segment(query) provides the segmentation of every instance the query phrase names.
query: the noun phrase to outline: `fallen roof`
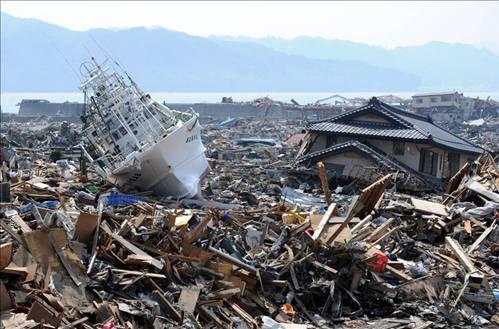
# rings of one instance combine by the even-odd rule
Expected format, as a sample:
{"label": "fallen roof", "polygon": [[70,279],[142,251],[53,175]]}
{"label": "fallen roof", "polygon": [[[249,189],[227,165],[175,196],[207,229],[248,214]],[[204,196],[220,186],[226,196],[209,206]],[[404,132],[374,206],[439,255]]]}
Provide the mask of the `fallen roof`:
{"label": "fallen roof", "polygon": [[346,152],[347,151],[353,151],[358,152],[364,154],[377,161],[389,169],[394,171],[401,170],[405,170],[401,165],[394,161],[389,159],[385,156],[372,148],[358,141],[353,140],[342,143],[334,145],[328,148],[306,154],[296,159],[296,163],[303,164],[309,161],[318,161],[329,156]]}
{"label": "fallen roof", "polygon": [[[387,138],[418,143],[424,143],[433,144],[459,151],[477,154],[484,153],[483,149],[467,141],[432,123],[429,118],[393,107],[373,97],[367,105],[352,110],[324,120],[312,122],[306,127],[310,131],[324,133],[334,133],[339,135],[372,137],[375,138]],[[355,120],[356,117],[366,113],[375,114],[384,118],[388,122],[361,121]]]}

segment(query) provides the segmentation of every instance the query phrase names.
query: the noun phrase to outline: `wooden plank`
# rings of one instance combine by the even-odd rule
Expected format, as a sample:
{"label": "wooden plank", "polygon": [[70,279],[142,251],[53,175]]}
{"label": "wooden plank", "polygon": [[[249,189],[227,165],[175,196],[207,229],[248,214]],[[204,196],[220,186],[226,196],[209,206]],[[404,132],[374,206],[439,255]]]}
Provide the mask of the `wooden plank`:
{"label": "wooden plank", "polygon": [[388,174],[364,189],[359,197],[353,199],[347,216],[345,220],[332,235],[330,239],[333,242],[355,216],[360,215],[370,214],[374,208],[381,198],[387,186],[391,180],[391,174]]}
{"label": "wooden plank", "polygon": [[229,304],[234,311],[239,314],[240,317],[244,319],[247,323],[251,324],[253,328],[257,328],[259,326],[257,321],[254,318],[238,305],[235,303],[231,303]]}
{"label": "wooden plank", "polygon": [[409,281],[413,279],[412,277],[405,274],[404,272],[400,271],[389,265],[386,265],[386,270],[393,274],[396,277],[400,279],[405,281]]}
{"label": "wooden plank", "polygon": [[237,287],[236,288],[232,288],[226,289],[219,291],[209,293],[207,296],[208,299],[228,299],[233,296],[235,295],[239,295],[241,292],[241,288]]}
{"label": "wooden plank", "polygon": [[358,223],[351,229],[351,233],[353,234],[360,230],[363,227],[374,218],[373,217],[370,213],[370,215],[368,215]]}
{"label": "wooden plank", "polygon": [[346,241],[348,242],[352,237],[351,231],[350,230],[348,226],[347,226],[342,230],[340,234],[338,234],[334,240],[331,239],[334,233],[341,227],[341,223],[337,224],[329,224],[323,232],[323,233],[319,239],[320,242],[324,244],[331,244],[336,241],[344,243]]}
{"label": "wooden plank", "polygon": [[323,264],[318,261],[313,261],[312,264],[317,267],[319,267],[330,272],[334,274],[337,274],[338,272],[337,270],[327,265]]}
{"label": "wooden plank", "polygon": [[458,242],[450,237],[445,237],[446,243],[456,256],[467,272],[476,272],[477,270],[474,266],[470,259],[467,256]]}
{"label": "wooden plank", "polygon": [[238,259],[219,250],[213,247],[209,246],[208,250],[214,253],[218,256],[227,261],[233,264],[246,270],[252,274],[255,275],[257,274],[257,269],[250,265],[246,263],[245,263]]}
{"label": "wooden plank", "polygon": [[158,302],[162,311],[171,316],[174,320],[178,322],[182,321],[182,317],[180,314],[174,307],[166,297],[161,294],[158,290],[154,290],[152,293],[153,298]]}
{"label": "wooden plank", "polygon": [[399,227],[395,227],[393,228],[384,234],[376,240],[370,244],[372,245],[370,246],[374,246],[378,244],[393,233],[399,229]]}
{"label": "wooden plank", "polygon": [[494,220],[492,224],[482,233],[468,249],[467,252],[468,255],[472,254],[474,251],[483,241],[497,226],[497,220]]}
{"label": "wooden plank", "polygon": [[349,210],[352,212],[352,216],[364,216],[369,215],[381,198],[388,184],[390,183],[392,174],[389,174],[381,178],[362,190],[362,192],[353,208],[354,209]]}
{"label": "wooden plank", "polygon": [[8,242],[0,245],[0,271],[7,267],[10,263],[12,258],[12,254],[13,246],[12,242]]}
{"label": "wooden plank", "polygon": [[389,227],[395,220],[395,218],[391,218],[387,220],[373,231],[366,239],[363,239],[367,242],[372,242],[376,240],[386,232]]}
{"label": "wooden plank", "polygon": [[336,207],[336,203],[331,203],[333,204],[330,204],[326,212],[322,218],[312,237],[313,240],[317,240],[322,233],[330,218],[333,214],[334,211]]}
{"label": "wooden plank", "polygon": [[440,216],[448,216],[448,212],[446,208],[443,204],[438,203],[420,199],[415,198],[411,198],[411,203],[414,205],[415,209],[424,213],[430,214],[434,214]]}
{"label": "wooden plank", "polygon": [[95,229],[92,241],[92,247],[90,255],[91,255],[91,260],[87,269],[87,274],[90,274],[92,270],[97,254],[97,250],[98,246],[97,247],[99,236],[99,230],[102,218],[103,209],[104,205],[103,202],[104,202],[102,198],[99,198],[98,205],[98,214],[97,225]]}
{"label": "wooden plank", "polygon": [[58,244],[51,232],[50,230],[48,233],[48,240],[53,248],[70,277],[75,284],[76,286],[80,286],[82,283],[78,278],[71,265],[65,256],[61,248]]}
{"label": "wooden plank", "polygon": [[93,233],[97,227],[98,219],[98,215],[83,212],[81,212],[75,225],[75,227],[73,239],[88,245],[89,243],[93,241]]}
{"label": "wooden plank", "polygon": [[133,253],[142,256],[146,256],[151,257],[151,264],[159,270],[162,270],[164,266],[162,262],[154,258],[142,250],[137,247],[127,240],[121,236],[113,232],[112,237],[112,238],[119,242],[121,244],[128,250]]}
{"label": "wooden plank", "polygon": [[0,311],[5,311],[11,309],[13,305],[12,304],[12,299],[2,280],[0,280]]}
{"label": "wooden plank", "polygon": [[190,287],[183,287],[181,291],[181,292],[177,305],[180,309],[185,311],[186,313],[193,314],[194,310],[195,310],[198,299],[199,298],[200,290],[198,287],[192,286]]}

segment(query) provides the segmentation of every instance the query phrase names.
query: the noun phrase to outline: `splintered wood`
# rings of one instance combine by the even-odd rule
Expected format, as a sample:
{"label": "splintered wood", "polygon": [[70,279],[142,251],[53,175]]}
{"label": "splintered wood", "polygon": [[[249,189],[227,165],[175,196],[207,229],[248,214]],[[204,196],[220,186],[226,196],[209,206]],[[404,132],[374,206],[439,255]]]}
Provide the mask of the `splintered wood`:
{"label": "splintered wood", "polygon": [[[289,178],[298,168],[290,169],[282,158],[283,149],[265,148],[265,154],[274,156],[274,162],[252,156],[255,148],[245,146],[236,153],[231,149],[210,161],[213,166],[207,177],[205,199],[192,200],[157,197],[150,191],[129,191],[124,194],[101,180],[92,178],[96,172],[88,165],[85,182],[78,181],[81,175],[57,176],[62,164],[41,163],[37,170],[43,177],[28,177],[11,186],[9,202],[0,204],[0,294],[1,328],[174,328],[255,328],[410,327],[416,328],[484,326],[495,324],[494,315],[499,311],[495,295],[499,251],[496,197],[499,189],[498,160],[482,155],[475,164],[463,167],[449,182],[448,194],[438,193],[411,195],[400,193],[398,182],[413,179],[400,173],[388,174],[371,183],[355,179],[346,185],[338,178],[345,194],[331,194],[325,163],[317,163],[318,172],[314,169]],[[233,147],[238,128],[232,127],[226,132],[226,147]],[[311,194],[292,187],[310,185]]]}

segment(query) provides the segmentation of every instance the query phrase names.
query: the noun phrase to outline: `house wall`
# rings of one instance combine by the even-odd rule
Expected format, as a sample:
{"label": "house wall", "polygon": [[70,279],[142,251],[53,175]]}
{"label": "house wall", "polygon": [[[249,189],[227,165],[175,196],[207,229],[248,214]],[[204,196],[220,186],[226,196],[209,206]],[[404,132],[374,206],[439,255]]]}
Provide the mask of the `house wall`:
{"label": "house wall", "polygon": [[[324,135],[319,135],[319,136],[315,133],[311,133],[311,136],[310,141],[314,143],[311,146],[310,152],[314,152],[326,148],[326,136]],[[315,141],[315,142],[312,141],[316,140]],[[317,140],[316,138],[317,136]]]}
{"label": "house wall", "polygon": [[448,94],[429,95],[415,96],[412,97],[413,100],[412,105],[413,108],[424,108],[440,106],[459,106],[462,100],[463,95],[458,93],[450,93]]}
{"label": "house wall", "polygon": [[355,117],[356,122],[357,121],[367,121],[385,123],[390,123],[389,121],[383,118],[378,115],[372,114],[365,114]]}
{"label": "house wall", "polygon": [[363,177],[366,171],[375,172],[378,166],[375,162],[368,158],[360,154],[353,152],[348,152],[344,153],[330,156],[322,160],[326,165],[331,164],[344,166],[342,173],[342,175],[352,177]]}
{"label": "house wall", "polygon": [[[360,139],[361,142],[365,142],[377,148],[390,157],[404,164],[414,170],[419,171],[421,154],[421,150],[425,149],[436,153],[438,158],[437,163],[436,178],[446,178],[451,177],[454,173],[449,172],[448,153],[449,151],[442,148],[427,144],[404,143],[404,155],[394,155],[394,141],[390,140],[371,139],[370,138]],[[333,163],[345,164],[345,171],[356,165],[368,165],[365,161],[371,161],[353,152],[343,153],[341,158],[338,154],[327,159],[331,164],[334,161],[341,161]],[[325,148],[327,139],[326,135],[320,135],[312,146],[311,151],[312,152]],[[474,156],[466,153],[461,153],[459,157],[459,169],[469,160],[475,158]],[[335,139],[337,144],[352,140],[360,140],[354,137],[339,136]],[[344,159],[344,157],[351,157],[350,160]]]}

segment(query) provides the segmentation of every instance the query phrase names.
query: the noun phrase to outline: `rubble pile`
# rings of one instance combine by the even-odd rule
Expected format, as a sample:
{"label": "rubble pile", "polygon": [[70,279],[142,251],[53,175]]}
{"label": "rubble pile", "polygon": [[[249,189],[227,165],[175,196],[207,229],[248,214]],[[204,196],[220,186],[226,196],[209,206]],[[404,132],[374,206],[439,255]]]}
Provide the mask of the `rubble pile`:
{"label": "rubble pile", "polygon": [[[2,325],[7,328],[296,328],[400,328],[497,327],[499,323],[498,303],[499,295],[499,230],[498,226],[499,178],[498,160],[487,155],[464,167],[450,180],[446,194],[423,199],[395,192],[390,173],[351,197],[332,194],[324,181],[325,198],[302,193],[300,203],[290,196],[286,183],[290,177],[271,181],[268,169],[284,167],[291,153],[268,143],[270,137],[280,142],[294,133],[284,128],[266,136],[266,126],[247,122],[235,133],[229,128],[207,130],[208,146],[212,156],[213,171],[207,179],[206,193],[211,200],[188,204],[157,198],[145,193],[123,194],[100,180],[90,171],[80,172],[78,167],[35,161],[28,174],[9,181],[3,171],[0,229],[0,286]],[[304,198],[313,205],[304,208]],[[255,142],[254,135],[266,138]],[[234,156],[232,163],[224,159]]]}
{"label": "rubble pile", "polygon": [[292,162],[297,152],[299,140],[292,143],[286,140],[300,132],[299,124],[289,121],[262,121],[233,119],[221,124],[214,124],[205,126],[203,139],[212,169],[206,180],[205,193],[202,195],[211,200],[234,204],[249,205],[254,206],[264,204],[271,207],[276,206],[280,199],[283,186],[287,185]]}
{"label": "rubble pile", "polygon": [[49,147],[65,147],[72,146],[79,143],[81,137],[79,131],[81,125],[67,122],[52,122],[48,121],[41,117],[38,121],[34,120],[30,122],[9,122],[1,127],[2,138],[17,146],[21,146],[29,148],[34,148],[39,149]]}
{"label": "rubble pile", "polygon": [[499,150],[499,146],[497,145],[497,141],[499,137],[499,116],[491,116],[482,118],[465,122],[451,130],[455,133],[466,139],[471,141],[487,150],[497,153]]}

